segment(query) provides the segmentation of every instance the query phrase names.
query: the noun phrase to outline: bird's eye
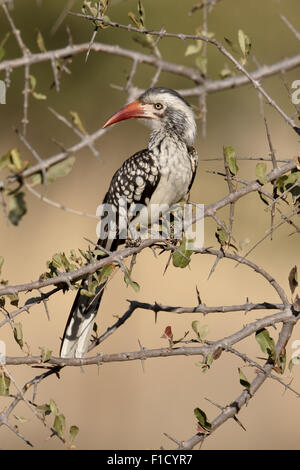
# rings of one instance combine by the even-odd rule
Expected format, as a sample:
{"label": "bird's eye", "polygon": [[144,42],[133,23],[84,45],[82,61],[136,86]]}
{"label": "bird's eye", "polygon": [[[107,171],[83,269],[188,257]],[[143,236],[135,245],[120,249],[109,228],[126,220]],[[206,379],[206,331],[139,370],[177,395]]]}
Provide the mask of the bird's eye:
{"label": "bird's eye", "polygon": [[155,103],[154,106],[156,110],[161,110],[163,107],[164,106],[160,103]]}

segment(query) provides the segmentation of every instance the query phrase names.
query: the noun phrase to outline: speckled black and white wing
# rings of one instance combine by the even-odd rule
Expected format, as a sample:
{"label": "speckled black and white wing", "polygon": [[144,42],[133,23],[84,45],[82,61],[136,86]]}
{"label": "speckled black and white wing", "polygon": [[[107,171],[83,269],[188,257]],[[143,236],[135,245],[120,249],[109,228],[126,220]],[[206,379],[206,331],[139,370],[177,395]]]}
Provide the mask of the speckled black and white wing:
{"label": "speckled black and white wing", "polygon": [[[138,215],[136,207],[147,206],[160,181],[160,174],[157,160],[154,156],[147,148],[138,152],[124,162],[122,166],[117,170],[113,177],[109,188],[102,203],[111,205],[115,210],[115,217],[118,221],[120,211],[124,206],[124,200],[126,205],[127,222],[130,223],[133,218]],[[99,240],[98,243],[110,250],[115,250],[118,245],[125,241],[118,238],[118,226],[116,236],[113,240]],[[109,228],[107,225],[104,229],[105,233],[110,230],[114,232],[114,227]]]}

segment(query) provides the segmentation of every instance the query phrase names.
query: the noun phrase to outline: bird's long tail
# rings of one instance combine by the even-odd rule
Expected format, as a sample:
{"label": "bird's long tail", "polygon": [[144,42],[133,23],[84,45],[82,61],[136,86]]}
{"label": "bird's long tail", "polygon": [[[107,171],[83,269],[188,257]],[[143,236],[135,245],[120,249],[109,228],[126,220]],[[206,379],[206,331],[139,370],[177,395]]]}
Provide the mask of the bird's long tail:
{"label": "bird's long tail", "polygon": [[[93,328],[95,318],[98,312],[105,286],[105,282],[97,286],[94,296],[90,297],[81,293],[82,289],[88,290],[89,279],[87,278],[82,280],[82,282],[72,306],[64,332],[61,345],[60,356],[64,358],[82,358],[87,353]],[[110,248],[113,251],[117,249],[118,241],[116,238]],[[104,240],[99,240],[98,245],[102,244]]]}

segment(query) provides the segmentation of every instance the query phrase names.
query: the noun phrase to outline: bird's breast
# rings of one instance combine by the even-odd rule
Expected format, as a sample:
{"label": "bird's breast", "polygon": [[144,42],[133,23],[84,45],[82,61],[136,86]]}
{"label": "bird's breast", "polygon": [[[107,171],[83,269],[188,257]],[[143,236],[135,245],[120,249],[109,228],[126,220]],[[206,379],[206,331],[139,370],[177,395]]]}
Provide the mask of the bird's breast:
{"label": "bird's breast", "polygon": [[172,205],[178,202],[184,198],[188,191],[192,176],[192,172],[190,160],[186,146],[180,143],[170,141],[166,140],[163,144],[161,144],[156,156],[158,160],[160,179],[158,186],[151,199],[151,203],[164,204]]}

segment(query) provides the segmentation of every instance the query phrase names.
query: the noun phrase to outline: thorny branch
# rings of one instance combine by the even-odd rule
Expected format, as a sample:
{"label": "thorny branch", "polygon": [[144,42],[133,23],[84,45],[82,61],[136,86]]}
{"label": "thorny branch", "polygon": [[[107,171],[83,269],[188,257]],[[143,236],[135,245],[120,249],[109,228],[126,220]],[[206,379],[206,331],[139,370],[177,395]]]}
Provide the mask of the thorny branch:
{"label": "thorny branch", "polygon": [[[219,261],[225,258],[243,264],[262,277],[272,286],[280,300],[275,302],[263,300],[252,302],[248,300],[242,304],[207,306],[202,302],[198,293],[198,304],[194,307],[174,306],[130,300],[128,309],[119,317],[115,323],[91,343],[90,350],[98,346],[122,326],[136,311],[165,312],[176,314],[226,314],[236,312],[244,312],[276,310],[272,314],[248,323],[239,330],[226,337],[215,341],[181,340],[182,345],[156,349],[147,349],[141,346],[138,351],[96,355],[82,359],[67,359],[51,356],[45,363],[41,355],[30,355],[19,357],[6,357],[6,364],[2,370],[15,386],[17,393],[10,405],[0,413],[0,425],[6,426],[30,446],[31,442],[9,423],[9,417],[18,403],[23,401],[36,417],[54,434],[58,435],[56,430],[47,425],[36,409],[36,398],[37,386],[45,379],[53,374],[58,374],[66,366],[85,366],[136,360],[144,361],[149,358],[183,356],[201,356],[204,364],[207,357],[221,350],[235,355],[257,369],[257,375],[250,385],[249,390],[245,389],[233,402],[226,406],[212,422],[210,434],[198,433],[183,442],[173,439],[180,449],[190,449],[201,443],[231,417],[237,420],[236,416],[268,378],[277,381],[287,390],[300,395],[274,373],[274,359],[268,358],[263,366],[236,350],[233,346],[263,328],[283,324],[276,343],[276,359],[280,356],[291,336],[293,329],[299,318],[299,307],[296,300],[289,301],[288,295],[279,283],[262,267],[247,259],[249,251],[244,257],[229,249],[230,240],[234,240],[232,233],[234,221],[234,207],[239,200],[250,193],[257,192],[266,196],[270,201],[268,208],[272,208],[297,186],[297,182],[280,195],[268,193],[265,188],[266,183],[276,184],[276,180],[299,167],[294,159],[277,159],[272,143],[269,128],[265,120],[267,137],[270,151],[269,156],[241,157],[236,159],[267,161],[272,162],[272,170],[266,173],[264,185],[256,179],[250,181],[242,180],[231,174],[228,164],[224,160],[228,194],[219,200],[205,206],[204,217],[210,217],[229,234],[228,246],[219,249],[207,248],[194,250],[194,254],[213,256]],[[44,159],[27,140],[26,131],[29,123],[28,114],[30,90],[30,68],[42,62],[49,62],[52,69],[55,88],[59,93],[61,77],[57,67],[59,59],[64,61],[63,69],[67,71],[66,63],[75,55],[86,53],[104,53],[126,58],[132,61],[132,67],[124,87],[119,88],[129,94],[133,92],[137,94],[143,91],[134,86],[134,79],[138,68],[142,63],[154,68],[155,73],[151,81],[151,86],[156,85],[162,71],[183,77],[194,83],[191,87],[179,91],[184,97],[198,97],[203,113],[202,125],[204,135],[206,131],[207,104],[206,99],[208,94],[239,87],[249,84],[277,111],[285,122],[299,133],[299,129],[292,118],[287,115],[261,84],[261,80],[293,69],[300,66],[300,54],[269,65],[257,66],[256,70],[250,72],[217,40],[206,35],[170,33],[163,27],[158,31],[117,23],[100,17],[98,3],[98,18],[77,13],[72,14],[103,25],[121,29],[125,31],[157,37],[151,54],[146,54],[130,49],[95,41],[96,33],[89,43],[74,44],[68,29],[69,45],[58,49],[33,53],[27,48],[7,6],[10,2],[1,0],[0,4],[21,52],[21,57],[0,61],[0,68],[6,75],[6,82],[10,83],[12,71],[19,68],[24,69],[22,134],[18,133],[19,138],[37,162],[17,174],[11,174],[0,182],[0,202],[5,216],[6,206],[2,191],[17,182],[45,203],[75,214],[93,216],[71,209],[47,198],[31,187],[26,181],[32,174],[41,173],[44,184],[47,180],[47,172],[51,166],[88,147],[95,156],[100,157],[94,143],[107,132],[101,128],[90,134],[82,132],[56,111],[50,109],[57,119],[73,130],[79,140],[73,146],[66,148],[62,145],[59,153]],[[47,312],[46,300],[63,289],[74,289],[75,282],[111,263],[125,270],[124,259],[132,259],[131,268],[135,262],[137,255],[147,248],[165,251],[178,251],[178,247],[159,239],[146,239],[137,246],[123,248],[116,252],[108,253],[106,258],[86,265],[77,270],[61,273],[54,277],[17,285],[8,285],[0,289],[0,298],[8,295],[15,296],[22,292],[27,293],[37,289],[39,296],[30,298],[23,305],[10,313],[0,306],[0,311],[5,317],[0,323],[0,328],[8,323],[13,328],[15,318],[35,306],[43,303]],[[163,58],[156,44],[164,38],[185,40],[199,40],[204,42],[204,56],[208,54],[207,45],[212,45],[233,64],[239,73],[222,80],[215,80],[203,75],[198,69],[169,62]],[[26,383],[21,390],[8,369],[10,365],[36,365],[47,368],[45,372]],[[207,33],[207,15],[220,0],[208,0],[194,5],[190,13],[203,10],[203,31]],[[229,228],[220,219],[217,212],[228,205],[230,209]],[[53,27],[53,33],[61,23],[74,2],[70,0]],[[298,40],[300,35],[287,19],[280,16]],[[282,224],[292,222],[282,213],[282,221],[270,230],[273,231]],[[29,400],[25,394],[33,387],[33,399]],[[235,182],[242,183],[242,187],[234,187]],[[48,292],[42,291],[47,287],[52,287]],[[297,207],[292,214],[297,214]],[[194,345],[186,346],[190,342]]]}

